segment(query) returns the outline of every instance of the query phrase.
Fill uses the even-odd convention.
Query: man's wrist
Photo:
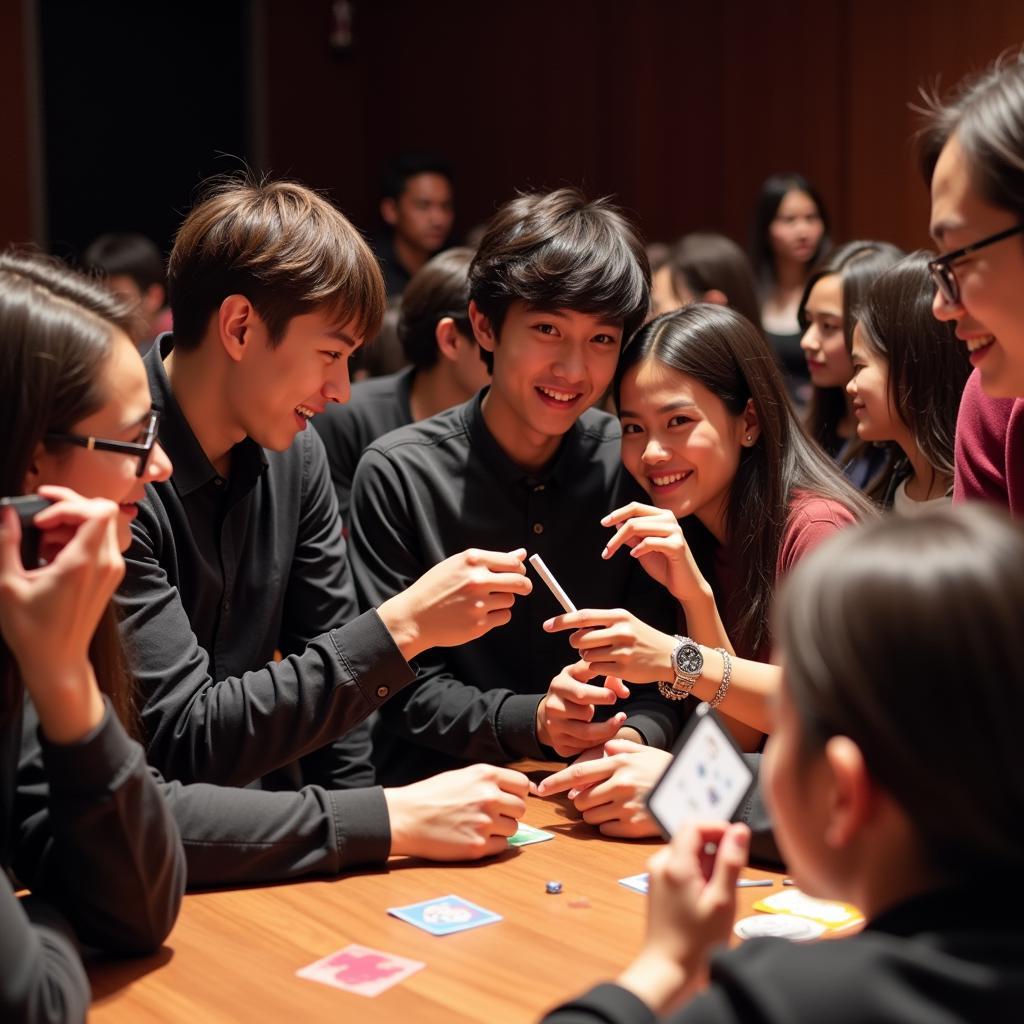
[[[418,624],[405,606],[402,594],[398,594],[384,602],[377,609],[379,617],[391,635],[393,640],[407,662],[411,661],[425,650],[429,645],[424,643]]]

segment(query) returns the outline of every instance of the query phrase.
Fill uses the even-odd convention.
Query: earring
[[[746,442],[748,443],[752,442],[752,435],[748,433],[745,437]]]

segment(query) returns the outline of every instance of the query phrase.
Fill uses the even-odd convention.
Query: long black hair
[[[45,257],[10,251],[0,254],[0,407],[6,412],[0,423],[0,494],[20,495],[35,452],[40,445],[57,452],[67,445],[45,439],[49,432],[69,433],[75,424],[100,409],[105,399],[99,387],[101,368],[111,354],[117,329],[128,335],[132,316],[119,301],[94,282]],[[129,731],[136,731],[131,684],[122,648],[115,609],[112,603],[102,616],[92,640],[89,655],[99,684]],[[22,689],[16,665],[8,646],[0,639],[0,719],[16,711]]]
[[[769,613],[775,586],[779,552],[794,494],[798,491],[837,500],[859,518],[873,516],[873,506],[852,486],[806,434],[791,405],[777,362],[765,338],[749,320],[728,307],[699,303],[659,317],[647,324],[625,347],[617,370],[614,393],[618,397],[624,375],[643,361],[654,360],[699,382],[721,400],[732,415],[741,415],[751,400],[758,419],[759,437],[751,447],[741,449],[739,467],[731,485],[726,518],[728,544],[736,559],[741,606],[737,607],[737,634],[733,639],[737,652],[752,657],[769,638]],[[711,537],[691,515],[682,523],[705,577],[713,580]]]
[[[971,367],[965,348],[955,337],[955,323],[938,321],[931,312],[935,289],[927,267],[932,254],[921,250],[910,255],[879,276],[869,290],[864,303],[851,311],[860,327],[864,344],[888,362],[888,402],[909,430],[915,444],[935,471],[952,479],[954,467],[954,437],[959,404]],[[869,493],[881,501],[890,496],[894,483],[907,472],[906,458],[895,450]]]

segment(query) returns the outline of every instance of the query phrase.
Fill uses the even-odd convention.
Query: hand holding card
[[[649,794],[647,800],[648,810],[667,838],[671,838],[685,822],[732,820],[746,798],[754,778],[738,747],[708,705],[701,703],[692,717],[677,746],[674,758]]]

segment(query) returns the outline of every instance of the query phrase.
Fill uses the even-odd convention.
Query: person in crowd
[[[800,348],[802,331],[798,316],[799,305],[812,269],[827,253],[830,245],[828,214],[820,194],[806,178],[796,173],[773,174],[762,185],[757,199],[751,242],[751,260],[760,292],[761,324],[768,339],[781,361],[790,393],[800,406],[806,403],[809,378],[806,363]]]
[[[330,789],[372,783],[367,731],[352,733],[375,709],[413,680],[412,660],[433,645],[461,644],[509,621],[513,600],[532,588],[523,566],[524,551],[464,550],[427,570],[403,592],[359,616],[322,441],[307,422],[329,403],[349,397],[347,358],[378,325],[384,304],[383,285],[375,258],[351,224],[321,197],[296,183],[230,181],[219,184],[189,213],[174,242],[168,277],[175,328],[144,359],[154,403],[160,411],[159,439],[176,467],[173,480],[153,481],[139,506],[118,601],[136,680],[149,759],[170,779],[291,790],[312,782]]]
[[[127,303],[133,314],[130,334],[143,354],[158,335],[173,328],[167,303],[164,260],[156,244],[146,236],[136,233],[108,233],[98,237],[87,247],[82,256],[83,269],[98,276],[103,284],[117,296]]]
[[[652,308],[654,315],[670,312],[695,302],[709,302],[732,307],[760,327],[760,314],[755,281],[748,257],[738,245],[724,235],[708,232],[698,232],[683,236],[671,249],[659,267],[652,270]]]
[[[59,460],[69,467],[63,482],[73,484],[78,455],[66,436],[73,431],[100,432],[107,379],[112,365],[110,327],[100,317],[80,315],[61,299],[0,265],[0,391],[5,415],[0,426],[0,494],[11,498],[36,489],[51,503],[22,528],[14,508],[0,506],[0,864],[6,873],[0,884],[0,1018],[29,1022],[85,1020],[91,993],[79,954],[83,946],[118,955],[144,955],[157,950],[173,926],[185,886],[185,862],[177,828],[147,768],[143,748],[131,738],[131,705],[120,688],[117,624],[108,604],[125,568],[120,551],[128,537],[127,510],[104,496],[81,497],[45,471]],[[132,442],[144,432],[149,403],[143,378],[139,405],[119,429]],[[40,757],[31,774],[19,765],[22,730],[30,731]],[[33,805],[22,796],[30,776],[42,795]],[[131,341],[122,333],[122,357],[141,361]],[[14,892],[25,885],[32,895],[19,900]],[[22,548],[22,536],[29,532],[36,540]],[[106,455],[80,452],[101,461]],[[35,548],[43,562],[28,555]]]
[[[476,765],[401,789],[329,790],[315,784],[280,792],[158,781],[183,834],[190,887],[276,881],[312,874],[334,874],[357,865],[381,863],[390,855],[465,860],[501,851],[523,808],[527,779],[505,769]],[[15,407],[38,410],[29,429],[17,434],[12,421],[0,428],[5,446],[19,466],[35,448],[47,448],[26,475],[26,484],[71,485],[82,494],[111,501],[119,508],[119,547],[130,542],[129,521],[146,484],[167,480],[172,468],[154,433],[143,432],[143,440],[117,440],[118,424],[131,422],[135,411],[149,412],[150,400],[143,364],[124,341],[125,314],[105,294],[65,268],[43,259],[0,255],[0,279],[26,291],[32,299],[28,327],[20,341],[19,359],[50,372],[5,377],[0,394]],[[48,792],[32,706],[26,708],[17,794],[24,833],[44,838]],[[138,730],[133,681],[116,633],[107,638],[107,659],[113,667],[99,672],[99,681],[131,734]],[[86,401],[96,406],[85,424],[59,419],[61,397],[73,396],[72,413]],[[47,335],[40,311],[48,304],[59,309],[66,330]],[[92,451],[83,450],[75,440],[103,433]],[[104,621],[114,622],[111,610]]]
[[[1024,58],[1000,61],[979,75],[966,79],[947,102],[933,94],[925,105],[927,118],[921,140],[921,167],[931,188],[931,232],[941,255],[930,264],[936,285],[934,312],[939,319],[955,323],[955,334],[967,350],[974,370],[965,387],[956,428],[954,501],[980,499],[1008,507],[1014,516],[1024,515],[1024,241],[1021,236],[1024,226]]]
[[[599,516],[639,493],[620,468],[618,423],[593,408],[611,384],[623,340],[642,324],[649,307],[649,274],[643,247],[632,226],[606,201],[589,202],[575,189],[563,189],[544,195],[520,195],[497,212],[470,267],[470,323],[492,370],[491,385],[465,404],[393,432],[371,444],[359,462],[353,485],[350,528],[356,582],[364,608],[384,603],[432,564],[468,544],[490,548],[526,547],[541,555],[569,593],[610,607],[624,604],[667,626],[672,618],[671,602],[638,565],[599,558],[608,536]],[[374,734],[374,762],[383,781],[403,781],[472,760],[502,763],[521,757],[569,756],[620,733],[663,747],[670,744],[677,728],[676,716],[659,698],[642,696],[600,723],[566,720],[548,700],[549,682],[566,662],[564,638],[543,633],[539,625],[559,607],[543,587],[515,605],[510,625],[474,642],[419,658],[417,682],[383,707]]]
[[[858,440],[851,399],[845,390],[853,372],[850,354],[854,321],[853,310],[860,305],[867,290],[878,276],[903,256],[902,252],[887,242],[855,241],[839,247],[809,278],[797,312],[804,332],[800,342],[810,374],[812,389],[806,416],[808,431],[830,457],[837,462],[854,485],[863,490],[869,488],[884,464],[884,453]]]
[[[863,304],[852,311],[855,318],[852,349],[853,376],[847,386],[857,424],[857,435],[862,441],[886,445],[887,460],[880,471],[869,495],[882,505],[902,515],[913,515],[933,505],[949,502],[952,490],[954,437],[958,408],[970,368],[966,352],[957,341],[950,323],[937,321],[931,311],[935,288],[927,267],[932,254],[917,251],[882,274],[871,287]]]
[[[469,399],[488,383],[489,375],[468,319],[468,270],[474,252],[460,247],[446,250],[431,259],[414,276],[401,299],[398,332],[409,367],[397,373],[354,384],[349,401],[343,405],[332,404],[312,421],[324,442],[343,523],[347,523],[351,488],[356,465],[365,448],[379,437],[398,427],[424,419]]]
[[[819,543],[857,519],[873,517],[873,509],[804,432],[787,398],[782,377],[761,331],[732,309],[699,303],[650,322],[625,348],[616,377],[623,463],[650,500],[616,509],[603,522],[617,531],[604,550],[605,558],[634,558],[677,602],[688,636],[655,630],[627,609],[589,609],[559,616],[544,624],[547,630],[575,629],[570,639],[591,674],[610,674],[632,683],[659,682],[659,690],[671,700],[702,699],[721,709],[738,743],[755,752],[770,724],[769,699],[778,686],[778,671],[767,663],[771,652],[770,609],[777,584]],[[615,835],[657,834],[642,800],[669,760],[666,752],[618,742],[541,783],[542,795],[571,788],[584,819]]]
[[[1017,621],[1024,598],[1024,535],[992,509],[932,508],[911,520],[897,516],[842,532],[809,556],[785,584],[776,617],[783,676],[762,778],[790,875],[811,896],[848,901],[863,910],[868,924],[854,936],[806,945],[769,937],[726,950],[735,917],[737,876],[745,862],[748,834],[744,824],[689,823],[651,861],[646,938],[639,953],[612,984],[601,985],[546,1015],[543,1024],[647,1024],[657,1019],[683,1024],[751,1021],[805,1022],[1016,1021],[1024,995],[1024,907],[1017,882],[1024,864],[1019,825],[1024,809],[1024,773],[1016,725],[1024,711],[1024,690],[1008,667],[1024,661],[1024,636]],[[964,664],[971,665],[970,699],[964,700]],[[949,772],[951,740],[958,750],[956,772]],[[957,707],[955,733],[948,729],[948,708]]]
[[[454,198],[452,172],[448,162],[436,155],[423,153],[405,153],[397,157],[387,168],[383,177],[379,210],[387,230],[375,243],[374,247],[384,278],[388,301],[397,302],[414,274],[434,255],[444,247],[451,233],[454,217]]]

